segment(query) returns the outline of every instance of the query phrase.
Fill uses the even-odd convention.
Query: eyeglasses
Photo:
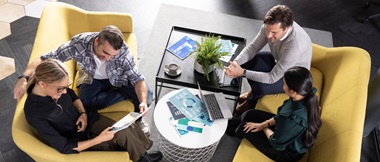
[[[68,86],[63,87],[59,87],[55,85],[51,84],[47,84],[54,87],[57,89],[57,93],[61,93],[65,90],[69,88],[72,84],[72,82],[70,82]]]

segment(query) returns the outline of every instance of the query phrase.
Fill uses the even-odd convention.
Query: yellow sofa
[[[320,130],[318,139],[315,144],[305,155],[300,161],[319,162],[360,162],[361,146],[366,108],[367,92],[370,73],[370,65],[371,63],[369,55],[366,51],[355,47],[340,47],[328,48],[313,44],[313,49],[312,66],[311,71],[315,82],[314,84],[318,89],[318,93],[321,109],[321,116],[323,124]],[[252,161],[267,162],[272,161],[259,151],[247,140],[243,139],[234,157],[233,162],[239,162]],[[284,100],[288,98],[285,94],[277,94],[265,96],[260,100],[256,107],[258,109],[270,112],[275,113]]]
[[[132,18],[130,14],[123,13],[101,12],[90,12],[64,3],[54,2],[49,2],[44,9],[39,24],[32,52],[30,58],[29,63],[41,55],[53,50],[69,40],[77,34],[84,32],[97,32],[106,25],[115,25],[122,31],[125,41],[129,46],[131,51],[136,61],[137,57],[137,43],[136,36],[133,32]],[[44,161],[83,161],[95,162],[114,161],[130,161],[128,152],[122,151],[86,151],[76,154],[65,155],[60,153],[42,141],[38,134],[26,121],[23,109],[27,95],[24,95],[17,104],[12,127],[12,133],[13,139],[17,146],[35,160],[39,162]],[[99,112],[115,120],[119,120],[128,113],[134,110],[133,105],[130,101],[125,100],[102,110]],[[65,63],[69,70],[71,80],[75,81],[77,67],[75,61],[70,61]]]

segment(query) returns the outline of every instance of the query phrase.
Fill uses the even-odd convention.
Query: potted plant
[[[195,57],[194,66],[194,70],[195,70],[200,73],[203,73],[209,82],[209,73],[213,71],[216,67],[217,65],[223,69],[223,65],[220,59],[222,56],[226,56],[229,52],[220,52],[219,49],[221,48],[222,44],[217,41],[222,37],[220,36],[215,36],[210,34],[203,37],[201,38],[201,42],[195,41],[197,45],[197,48],[192,52],[196,53]]]

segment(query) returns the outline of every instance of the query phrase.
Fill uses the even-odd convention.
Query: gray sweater
[[[276,64],[270,72],[251,71],[247,69],[246,76],[249,79],[258,82],[270,84],[274,83],[283,77],[285,71],[290,68],[294,66],[301,66],[310,69],[311,60],[312,56],[312,43],[310,38],[306,32],[295,22],[294,22],[291,30],[288,36],[283,40],[278,40],[272,43],[268,42],[264,25],[263,24],[259,32],[253,41],[242,50],[239,55],[235,59],[239,65],[243,64],[251,59],[268,43],[272,54],[276,61]]]

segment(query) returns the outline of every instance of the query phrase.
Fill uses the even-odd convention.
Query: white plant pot
[[[198,72],[199,73],[204,74],[203,66],[196,61],[194,61],[194,70]],[[210,65],[210,69],[209,73],[211,73],[215,68],[214,69],[214,64],[212,65]]]

